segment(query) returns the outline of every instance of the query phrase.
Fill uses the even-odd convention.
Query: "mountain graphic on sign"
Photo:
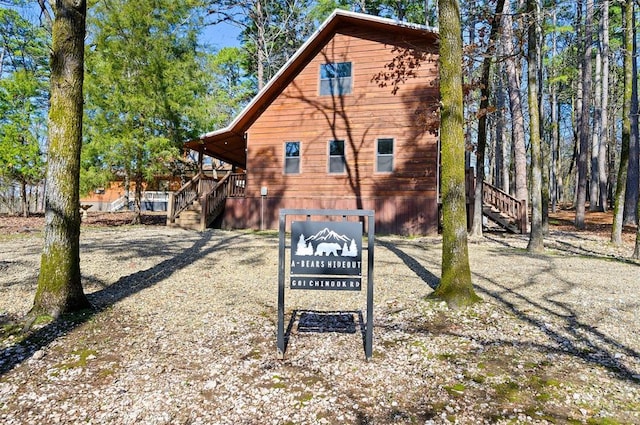
[[[312,235],[304,240],[308,242],[311,241],[334,242],[341,243],[348,242],[352,239],[344,235],[340,235],[333,231],[327,228],[325,228],[314,235]]]
[[[345,235],[341,235],[325,227],[324,229],[307,238],[301,232],[296,246],[295,255],[300,256],[308,256],[321,257],[325,256],[356,257],[359,255],[358,247],[355,240]]]

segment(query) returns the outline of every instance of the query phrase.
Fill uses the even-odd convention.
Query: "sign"
[[[291,225],[291,234],[290,289],[346,290],[357,291],[361,290],[362,262],[362,222],[312,221],[293,221]]]
[[[289,289],[311,289],[349,291],[360,291],[362,286],[366,288],[366,323],[363,327],[363,314],[359,312],[360,328],[363,334],[365,355],[368,360],[372,358],[373,320],[373,272],[375,237],[375,212],[371,210],[326,210],[304,209],[280,209],[279,214],[278,263],[278,310],[277,343],[278,357],[283,360],[297,312],[293,316],[285,333],[285,293],[287,269],[289,270],[290,284]],[[316,311],[307,311],[311,316],[302,314],[298,323],[299,332],[304,318],[313,318],[312,322],[318,322],[328,316]],[[291,244],[287,246],[286,230],[288,226],[287,216],[306,216],[306,221],[291,221]],[[351,324],[348,329],[357,329],[353,315],[348,313],[339,321]],[[366,282],[363,286],[363,250],[368,252],[365,258],[366,270]],[[312,331],[320,331],[325,328],[316,324],[306,327]],[[367,236],[365,248],[361,237],[366,223]],[[313,216],[322,217],[322,221],[311,220]],[[359,221],[347,221],[349,217],[357,217]],[[336,305],[332,310],[339,308],[339,296]]]

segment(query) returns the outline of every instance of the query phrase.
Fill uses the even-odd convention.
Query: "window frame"
[[[346,156],[346,145],[345,140],[341,139],[334,139],[328,141],[327,146],[327,170],[328,174],[337,175],[341,175],[346,174],[346,165],[347,161]],[[342,154],[338,155],[332,154],[332,143],[336,142],[342,143]],[[342,167],[340,171],[332,171],[332,159],[336,159],[341,158]]]
[[[284,155],[283,174],[288,175],[297,175],[301,174],[301,141],[290,140],[292,141],[284,141]],[[288,171],[288,164],[290,164],[290,160],[295,160],[293,159],[297,160],[297,172],[292,172]],[[288,145],[290,144],[297,144],[297,155],[289,155]]]
[[[375,173],[393,173],[395,170],[395,139],[392,137],[380,137],[376,139],[375,156]],[[380,141],[391,141],[391,153],[383,154],[380,153]],[[380,164],[380,159],[390,159],[390,169],[381,169]]]
[[[320,65],[319,80],[319,96],[342,96],[350,94],[353,92],[353,63],[350,61],[345,61],[343,62],[327,62]],[[348,65],[348,76],[346,75],[340,76],[340,71],[346,65]],[[332,75],[326,76],[328,68],[333,66],[334,70],[330,70]]]

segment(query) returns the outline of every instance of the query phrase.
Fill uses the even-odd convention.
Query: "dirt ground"
[[[586,228],[581,231],[576,230],[574,223],[575,215],[575,209],[565,208],[549,215],[551,229],[565,232],[590,233],[607,238],[611,233],[613,218],[613,212],[586,212],[585,220]],[[11,234],[42,231],[44,224],[44,215],[36,214],[26,218],[13,215],[0,215],[0,234]],[[131,212],[89,212],[82,222],[82,226],[113,227],[131,224],[135,214]],[[166,222],[166,214],[155,212],[153,213],[142,213],[141,218],[141,225],[164,226]],[[625,226],[623,230],[623,238],[626,243],[632,243],[636,236],[636,226]]]
[[[287,290],[285,318],[290,316],[285,360],[276,357],[278,246],[274,232],[211,231],[197,232],[162,226],[164,216],[143,216],[143,226],[127,226],[130,214],[92,214],[85,220],[81,240],[83,287],[96,311],[38,324],[26,335],[19,317],[29,310],[37,285],[43,218],[0,220],[0,423],[4,425],[53,424],[157,425],[162,424],[218,425],[449,424],[640,424],[640,285],[637,262],[629,259],[633,244],[616,250],[602,237],[587,232],[609,232],[611,222],[601,215],[587,214],[587,231],[574,233],[572,212],[554,217],[544,255],[526,253],[527,236],[491,232],[471,241],[469,251],[475,291],[484,301],[460,312],[425,298],[437,284],[441,268],[442,237],[405,238],[385,235],[376,238],[373,344],[372,360],[364,360],[363,341],[358,333],[309,332],[300,326],[302,313],[348,313],[362,330],[366,291],[351,294]],[[635,238],[631,228],[624,235]]]
[[[574,223],[575,217],[575,210],[568,208],[566,209],[559,209],[557,212],[549,214],[550,220],[550,227],[555,230],[569,232],[574,232],[578,233],[582,232],[595,234],[607,238],[611,235],[611,231],[613,220],[613,211],[601,212],[592,212],[586,211],[585,216],[585,230],[581,231],[576,230]],[[624,226],[623,231],[623,241],[631,243],[635,241],[636,233],[636,226]]]
[[[0,215],[0,234],[10,234],[36,232],[41,231],[44,227],[44,214],[34,214],[26,218],[16,215]],[[135,216],[133,212],[88,212],[86,216],[82,221],[82,226],[112,227],[121,226],[130,224]],[[141,225],[160,225],[164,226],[166,223],[166,213],[143,213],[141,216]]]

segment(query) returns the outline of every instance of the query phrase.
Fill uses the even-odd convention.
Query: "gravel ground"
[[[287,320],[299,318],[302,311],[339,313],[355,320],[357,332],[303,332],[294,319],[284,361],[276,357],[278,238],[275,234],[210,230],[200,233],[155,226],[124,226],[111,228],[84,228],[81,240],[82,280],[96,311],[36,325],[28,335],[21,334],[18,319],[30,309],[37,278],[42,237],[34,231],[0,237],[0,424],[426,424],[535,423],[640,424],[640,263],[628,260],[634,246],[615,249],[596,236],[555,232],[548,240],[545,255],[526,254],[526,237],[491,234],[469,243],[474,286],[484,302],[462,311],[452,311],[443,304],[425,299],[439,279],[441,238],[376,238],[373,358],[366,362],[359,322],[366,311],[366,292],[290,291],[286,293]]]

